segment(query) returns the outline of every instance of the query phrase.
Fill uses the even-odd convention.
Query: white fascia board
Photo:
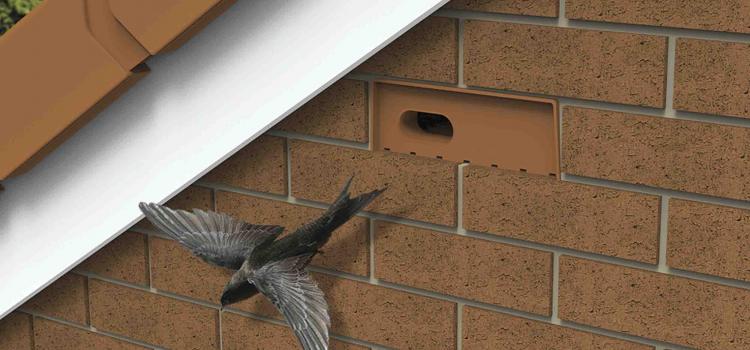
[[[5,181],[5,191],[0,191],[0,316],[4,316],[113,239],[141,218],[137,203],[141,201],[164,202],[248,143],[442,5],[447,0],[314,0],[259,0],[239,1],[180,49],[154,57],[147,62],[153,71],[25,175]]]

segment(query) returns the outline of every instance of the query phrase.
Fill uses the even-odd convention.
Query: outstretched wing
[[[285,317],[305,350],[327,350],[329,338],[328,329],[330,322],[327,304],[324,295],[315,282],[304,268],[311,258],[313,254],[305,254],[272,262],[256,270],[254,276],[249,279],[277,308]]]
[[[167,207],[152,203],[140,203],[139,207],[149,221],[162,231],[188,248],[197,256],[210,263],[235,270],[240,268],[245,259],[255,247],[269,239],[274,239],[284,230],[282,226],[262,225],[253,225],[234,218],[226,214],[194,209],[192,213],[184,210],[174,210]]]

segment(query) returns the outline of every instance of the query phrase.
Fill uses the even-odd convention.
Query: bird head
[[[221,306],[224,307],[228,305],[233,304],[251,297],[258,293],[258,291],[254,284],[252,284],[246,280],[240,280],[238,281],[230,281],[225,287],[222,293],[220,300]]]

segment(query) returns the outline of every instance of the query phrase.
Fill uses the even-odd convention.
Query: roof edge
[[[0,293],[0,317],[3,317],[123,232],[142,217],[137,205],[139,201],[164,202],[260,135],[286,116],[445,3],[448,0],[385,0],[374,2],[356,2],[291,0],[293,1],[239,2],[177,51],[150,58],[148,63],[154,70],[135,87],[127,92],[26,174],[6,181],[5,191],[0,192],[0,277],[4,283]],[[300,56],[320,58],[299,60]]]

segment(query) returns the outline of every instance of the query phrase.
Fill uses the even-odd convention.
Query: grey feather
[[[159,229],[182,244],[209,263],[237,270],[225,287],[220,300],[222,307],[247,299],[259,292],[268,298],[284,316],[305,350],[328,350],[330,319],[324,295],[305,268],[330,238],[333,232],[379,196],[384,190],[377,190],[351,198],[349,188],[352,180],[350,178],[336,200],[321,216],[282,238],[277,240],[284,228],[278,226],[252,225],[225,214],[196,210],[192,212],[171,209],[155,204],[141,203],[139,207],[150,221]]]
[[[247,256],[251,254],[254,248],[266,241],[275,239],[283,230],[282,226],[262,225],[252,225],[224,214],[194,209],[192,213],[184,210],[175,210],[153,203],[140,203],[139,207],[149,221],[162,231],[191,250],[195,255],[210,263],[230,269],[239,269]]]
[[[324,350],[328,349],[330,318],[328,312],[328,307],[323,294],[309,274],[304,268],[311,258],[313,254],[306,254],[272,262],[256,270],[247,281],[253,283],[277,308],[285,317],[305,350]]]

